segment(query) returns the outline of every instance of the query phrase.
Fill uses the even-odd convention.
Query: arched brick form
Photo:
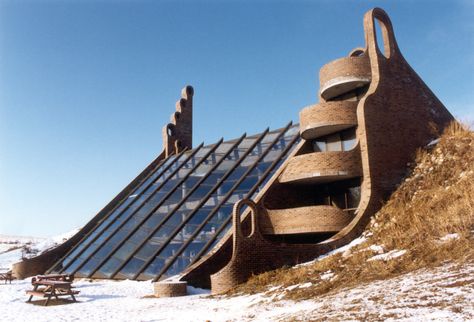
[[[181,99],[176,102],[176,112],[171,115],[171,123],[170,123],[163,127],[162,133],[163,139],[163,146],[166,157],[170,156],[172,154],[177,154],[186,148],[191,149],[192,147],[192,112],[194,91],[193,87],[188,85],[182,89],[181,95]]]
[[[267,242],[261,235],[257,219],[257,207],[253,201],[247,199],[243,199],[234,204],[233,213],[233,250],[232,257],[228,265],[217,273],[211,275],[212,293],[219,293],[227,291],[231,286],[239,284],[246,281],[249,274],[240,268],[245,267],[250,271],[257,271],[261,260],[266,260],[270,254],[263,254],[259,252],[258,256],[253,256],[256,250],[252,248],[256,245],[261,245]],[[251,223],[250,235],[244,236],[241,226],[241,221],[240,217],[241,209],[244,205],[249,207]]]
[[[261,211],[255,203],[247,199],[239,200],[234,206],[233,217],[232,244],[233,242],[232,256],[228,264],[221,270],[211,276],[212,290],[213,294],[218,294],[226,291],[230,288],[246,281],[251,275],[261,273],[263,268],[266,270],[274,269],[297,261],[298,255],[308,247],[304,245],[291,245],[296,247],[288,248],[281,244],[277,244],[269,241],[262,235],[266,228],[261,227],[261,220],[257,214]],[[240,210],[244,204],[249,206],[251,227],[249,236],[245,236],[240,223]],[[340,214],[331,209],[329,214]]]
[[[361,233],[372,215],[380,209],[382,203],[397,186],[406,173],[406,164],[414,158],[417,149],[424,146],[432,139],[438,136],[453,118],[443,105],[407,63],[398,49],[390,20],[382,9],[376,8],[365,13],[364,24],[366,47],[351,52],[351,56],[329,63],[322,68],[320,78],[322,96],[321,101],[332,100],[333,94],[324,95],[324,93],[336,93],[340,89],[341,80],[362,77],[371,80],[361,96],[357,96],[357,121],[356,136],[360,152],[361,198],[354,218],[343,228],[329,239],[313,244],[297,244],[273,242],[260,233],[259,222],[266,212],[264,199],[284,198],[284,195],[272,196],[277,191],[274,187],[282,184],[278,180],[285,171],[297,171],[291,169],[293,161],[303,155],[305,144],[304,139],[255,198],[252,205],[240,216],[238,211],[234,211],[234,228],[225,235],[212,251],[182,274],[182,279],[193,285],[203,287],[212,287],[213,293],[219,293],[247,280],[252,274],[256,274],[286,265],[291,265],[310,260],[333,249],[348,243]],[[378,48],[374,24],[376,19],[380,22],[384,44],[383,52]],[[280,216],[284,216],[297,210],[293,208],[278,210]],[[245,238],[241,232],[245,231],[249,226],[253,226],[251,235]],[[338,93],[344,97],[344,91],[354,89],[349,87]],[[319,165],[311,165],[315,170]],[[332,87],[340,87],[335,91]],[[307,166],[301,162],[302,168]],[[340,100],[341,96],[335,98]]]
[[[356,88],[361,87],[369,83],[371,79],[371,71],[369,57],[365,54],[358,56],[351,56],[338,59],[323,66],[320,71],[320,98],[327,101],[344,93],[346,93]]]
[[[192,148],[192,98],[195,90],[190,86],[185,86],[181,93],[182,98],[176,103],[176,111],[171,117],[171,123],[164,127],[163,131],[165,132],[169,125],[174,128],[174,136],[170,137],[164,133],[164,149],[156,159],[148,166],[128,185],[111,201],[101,210],[77,233],[64,243],[53,249],[33,258],[24,260],[13,265],[12,271],[15,276],[20,279],[44,273],[53,266],[70,251],[72,247],[86,238],[92,231],[94,227],[98,224],[112,211],[119,206],[122,201],[151,174],[161,161],[177,150],[181,150],[185,148]],[[181,144],[177,144],[178,140]]]
[[[362,172],[359,146],[349,151],[317,152],[299,155],[294,157],[289,160],[288,164],[279,178],[279,182],[284,183],[296,182],[305,183],[322,183],[331,181],[347,179],[361,176]]]
[[[322,102],[318,104],[304,108],[300,113],[300,134],[303,139],[309,140],[343,130],[357,125],[357,101],[332,101],[330,102]]]

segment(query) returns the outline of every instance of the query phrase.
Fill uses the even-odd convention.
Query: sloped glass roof
[[[132,191],[126,198],[121,201],[78,243],[52,268],[50,272],[74,274],[79,277],[125,279],[156,280],[180,273],[208,252],[220,239],[231,226],[232,208],[235,202],[242,198],[251,198],[255,196],[285,159],[299,140],[299,126],[290,124],[284,128],[273,131],[267,130],[260,134],[224,142],[222,139],[216,144],[198,147],[169,157],[156,166]]]

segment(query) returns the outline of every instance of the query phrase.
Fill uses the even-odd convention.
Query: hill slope
[[[273,287],[272,292],[277,293],[292,285],[309,285],[303,288],[299,287],[284,292],[284,297],[294,299],[308,299],[340,288],[353,287],[370,281],[386,279],[419,269],[439,266],[448,263],[474,263],[474,133],[457,124],[452,124],[438,141],[431,144],[424,150],[419,152],[411,169],[411,175],[406,178],[382,209],[377,213],[361,238],[354,241],[349,245],[317,260],[294,268],[285,268],[255,276],[249,282],[232,291],[248,293],[263,292]]]
[[[36,256],[57,246],[68,239],[78,231],[76,228],[75,230],[56,236],[48,238],[35,237],[17,236],[0,235],[0,272],[6,271],[10,270],[13,264],[20,261],[24,258],[30,258]]]

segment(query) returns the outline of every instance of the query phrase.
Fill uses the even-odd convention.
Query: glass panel
[[[232,210],[233,203],[227,205],[222,210],[224,211],[216,211],[213,216],[199,233],[195,230],[199,227],[195,224],[186,224],[180,233],[173,241],[175,243],[187,241],[188,239],[197,234],[193,241],[185,248],[183,253],[178,256],[175,263],[170,268],[171,271],[184,269],[184,265],[188,265],[191,261],[190,255],[192,258],[200,249],[194,251],[188,252],[190,247],[194,247],[198,244],[200,244],[202,248],[206,242],[215,234],[216,230],[222,223],[224,221],[230,217]],[[244,193],[246,192],[257,183],[258,177],[256,176],[250,176],[239,185],[241,190],[237,190],[236,193]],[[239,173],[238,179],[247,171],[247,168],[238,167],[232,173]],[[226,192],[237,183],[232,180],[225,189]],[[198,218],[200,223],[204,218],[205,214],[202,209],[198,212],[200,217],[203,217],[203,219]],[[257,150],[261,147],[257,146],[253,150]],[[162,253],[158,258],[165,257]],[[189,222],[195,222],[193,217]],[[223,193],[221,188],[217,191]],[[156,259],[154,266],[159,259]],[[275,135],[271,137],[275,140]],[[281,144],[282,147],[287,144]],[[258,173],[258,170],[253,170],[257,173]],[[230,175],[227,180],[232,177]],[[267,163],[268,166],[271,163]],[[251,155],[250,153],[247,158]]]
[[[101,268],[97,273],[98,276],[96,277],[100,278],[100,276],[99,274],[103,275],[108,278],[111,278],[112,273],[113,273],[120,263],[121,262],[117,259],[113,257],[109,259],[106,264],[101,267]]]
[[[117,276],[119,278],[126,278],[131,279],[143,265],[144,261],[138,258],[134,257],[127,263]]]
[[[331,195],[331,205],[341,209],[346,209],[346,202],[345,197],[346,197],[344,192],[339,192]]]
[[[152,203],[152,198],[147,204],[153,204],[153,207],[143,208],[140,209],[135,216],[143,216],[144,219],[147,218],[145,221],[141,220],[134,222],[127,227],[123,227],[122,231],[131,231],[132,227],[148,227],[148,229],[152,229],[161,223],[167,213],[174,210],[174,205],[181,201],[183,194],[187,194],[186,189],[192,189],[198,182],[199,180],[190,175],[185,183],[180,185],[180,188],[176,189],[164,202],[160,202],[162,198],[156,198]],[[148,237],[150,233],[145,233],[140,229],[139,229],[131,235],[129,240],[133,240],[133,247],[124,252],[122,247],[118,250],[119,254],[113,255],[123,261],[136,251],[137,246],[144,242]],[[181,216],[184,215],[178,212],[167,223],[168,227],[172,227],[181,222]],[[160,192],[163,196],[164,189],[170,191],[179,184],[179,180],[173,182],[170,179]],[[183,179],[192,168],[188,166],[179,171]],[[155,207],[155,202],[157,204],[162,203],[162,205],[150,215],[145,215],[145,211],[147,213]],[[164,242],[167,235],[163,235],[161,232],[153,235]],[[197,164],[198,156],[188,161],[187,166],[192,163]],[[163,229],[166,233],[170,233],[170,229],[167,229],[165,225]],[[213,161],[212,153],[208,158],[208,161]],[[198,170],[193,170],[194,177]],[[216,149],[219,151],[220,147]],[[123,247],[128,244],[124,244]]]
[[[353,187],[348,189],[347,197],[348,201],[348,208],[357,208],[359,204],[360,200],[360,186],[356,187]]]
[[[74,257],[75,257],[88,246],[91,241],[101,232],[105,230],[107,225],[109,225],[111,221],[115,220],[113,224],[109,227],[105,233],[103,233],[102,237],[110,235],[113,230],[114,230],[127,214],[127,213],[123,214],[123,210],[132,203],[138,203],[135,201],[140,200],[135,197],[131,198],[129,197],[117,208],[103,221],[99,225],[81,244],[80,243],[73,252],[65,258],[65,260],[59,265],[64,266],[69,264]],[[175,161],[175,157],[173,156],[166,160],[166,161],[156,168],[152,175],[143,183],[139,187],[134,193],[133,195],[137,196],[148,185],[161,174],[162,170],[171,163]],[[93,247],[88,253],[90,253],[97,248]]]
[[[158,245],[154,243],[147,242],[140,250],[138,253],[136,253],[134,257],[135,257],[143,261],[144,262],[147,258],[151,257],[152,253],[158,249],[159,245]]]
[[[200,200],[212,190],[215,186],[214,182],[225,174],[227,172],[222,171],[222,167],[228,166],[223,161],[213,173],[214,175],[208,177],[204,176],[201,178],[205,178],[196,190],[195,190],[188,196],[187,200]],[[184,203],[180,208],[173,213],[166,221],[166,225],[174,229],[187,220],[188,215],[193,209],[187,208],[188,203]],[[181,244],[186,238],[186,233],[182,228],[179,233],[175,236],[171,242],[160,254],[161,257],[166,257],[166,252],[170,245],[174,245],[174,250],[178,249],[177,244]],[[162,236],[168,236],[168,233],[163,231],[165,227],[164,225],[153,235],[157,237]],[[199,167],[193,174],[194,176],[196,172],[203,171]],[[141,257],[146,254],[141,253]],[[197,181],[194,185],[198,183]]]
[[[135,216],[132,217],[133,213],[133,210],[128,210],[129,221],[115,233],[114,237],[104,244],[99,252],[104,253],[104,257],[106,257],[106,252],[110,252],[112,249],[112,245],[116,245],[129,235],[131,231],[142,225],[144,219],[148,216],[149,212],[155,208],[158,204],[162,202],[162,199],[168,195],[167,191],[169,191],[174,188],[179,181],[172,180],[173,178],[169,179],[164,186],[145,203],[145,205],[135,212]],[[170,204],[179,202],[181,199],[181,192],[179,188],[164,201],[165,207]],[[132,240],[142,242],[148,235],[143,233],[139,228],[131,237]],[[180,170],[177,172],[184,176],[191,168],[189,166],[187,169]],[[194,157],[186,162],[186,165],[196,161],[198,157]],[[197,156],[202,150],[208,152],[210,148],[203,148],[196,153]],[[121,256],[118,258],[125,260],[127,256]],[[127,253],[130,254],[131,250]]]
[[[285,133],[285,137],[291,137],[291,138],[295,136],[296,135],[300,136],[299,135],[299,125],[297,124],[298,125],[294,125]]]
[[[348,151],[354,148],[356,144],[356,137],[355,128],[352,128],[341,133],[343,144],[343,151]]]
[[[314,140],[312,143],[313,147],[313,151],[316,152],[325,152],[327,151],[326,142],[318,139],[319,140]]]
[[[196,165],[212,146],[201,148],[171,179],[169,176],[181,162],[166,161],[162,167],[168,162],[173,162],[164,175],[160,176],[155,172],[140,185],[139,189],[118,208],[116,216],[107,218],[90,236],[100,235],[100,239],[89,247],[81,246],[88,251],[71,265],[73,271],[97,249],[97,253],[81,268],[80,273],[86,275],[94,270],[96,266],[127,238],[125,243],[117,250],[97,272],[97,276],[108,276],[121,265],[124,260],[131,258],[115,278],[132,278],[141,266],[162,246],[166,246],[139,277],[139,279],[149,279],[158,273],[166,262],[178,251],[185,241],[196,235],[195,239],[183,248],[183,252],[171,266],[168,273],[178,272],[187,266],[223,223],[230,218],[234,202],[243,197],[257,182],[266,169],[277,159],[280,165],[283,161],[281,154],[294,136],[298,135],[298,126],[294,126],[289,129],[284,138],[279,140],[239,186],[235,190],[229,200],[222,200],[223,196],[230,191],[247,170],[268,147],[269,143],[277,137],[281,130],[268,133],[260,143],[251,151],[237,168],[232,170],[231,175],[214,191],[216,183],[234,166],[236,161],[241,157],[259,136],[245,138],[241,143],[213,172],[209,173],[210,168],[232,147],[236,140],[225,142],[200,165],[165,201],[164,198]],[[210,217],[206,218],[221,200],[226,203]],[[208,176],[193,193],[188,194],[204,176]],[[202,203],[205,204],[190,219],[190,214]],[[276,166],[260,185],[265,184],[277,168]],[[183,198],[188,198],[178,209],[174,209]],[[208,200],[202,200],[212,189],[213,193]],[[199,233],[198,228],[207,219],[209,220]],[[150,240],[144,242],[157,227],[159,227]],[[130,258],[137,246],[143,243],[142,247]],[[163,219],[171,213],[173,214],[163,224]],[[182,160],[193,151],[183,153]],[[104,242],[107,236],[113,236],[108,242]],[[179,232],[174,237],[170,235],[173,231]],[[130,232],[139,227],[136,231],[130,236]],[[79,254],[79,249],[70,254]],[[171,242],[167,243],[170,237],[173,237]],[[111,227],[104,229],[111,223]],[[125,226],[119,228],[123,222]],[[162,187],[157,191],[163,182]]]
[[[144,273],[148,275],[155,275],[159,273],[159,272],[166,263],[168,263],[171,258],[176,252],[182,244],[183,243],[177,242],[171,242],[173,243],[170,243],[160,252],[159,256],[155,258],[149,266],[145,269]]]
[[[261,144],[266,144],[270,143],[276,139],[276,137],[280,135],[280,131],[275,131],[277,132],[271,132],[266,135],[262,140]],[[260,150],[262,149],[256,148]]]
[[[341,145],[341,141],[339,133],[335,133],[337,134],[330,135],[326,137],[326,143],[327,151],[341,151],[342,149]]]
[[[87,276],[91,274],[93,270],[99,262],[100,260],[99,258],[92,256],[94,257],[90,258],[89,259],[85,265],[77,272],[81,274],[84,276]]]

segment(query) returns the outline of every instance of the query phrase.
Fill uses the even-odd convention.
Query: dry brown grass
[[[437,266],[446,261],[461,262],[474,260],[474,133],[454,122],[445,132],[436,146],[430,150],[419,150],[410,176],[404,181],[386,204],[373,218],[366,232],[373,235],[366,242],[351,249],[350,256],[337,254],[303,267],[291,268],[284,268],[255,276],[247,283],[238,287],[234,292],[252,293],[266,291],[272,286],[286,286],[310,282],[314,285],[308,288],[299,288],[286,293],[288,298],[298,299],[309,298],[344,287],[348,287],[379,279],[384,279],[421,268]],[[375,252],[367,248],[371,245],[381,245],[386,252],[392,250],[407,250],[403,256],[390,260],[367,261]],[[321,280],[320,274],[328,271],[333,272],[336,277],[329,280]],[[458,234],[459,238],[446,241],[440,239],[448,234]]]

